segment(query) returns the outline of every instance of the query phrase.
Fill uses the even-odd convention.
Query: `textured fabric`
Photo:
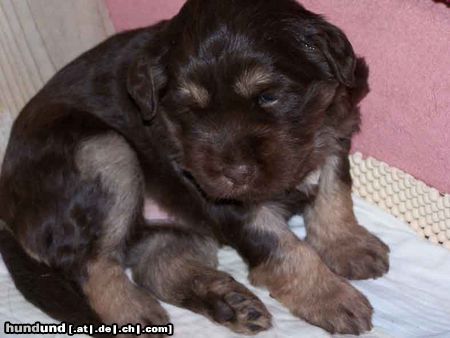
[[[357,152],[349,157],[353,184],[352,189],[353,193],[367,201],[375,204],[392,215],[405,221],[422,237],[427,239],[436,244],[440,244],[450,250],[450,194],[441,194],[434,188],[430,187],[406,173],[394,167],[389,166],[385,163],[369,157],[364,159],[361,153]]]
[[[450,251],[419,238],[408,226],[374,206],[356,197],[355,210],[359,221],[371,231],[381,237],[391,247],[391,270],[387,275],[377,280],[360,281],[353,284],[369,298],[375,310],[374,321],[375,328],[371,332],[362,336],[366,338],[403,337],[407,338],[420,337],[426,338],[435,337],[450,338]],[[285,337],[325,338],[331,336],[321,329],[310,325],[294,317],[276,301],[270,298],[267,291],[249,286],[265,303],[274,316],[274,328],[257,336],[262,338]],[[50,319],[24,300],[14,287],[2,262],[0,262],[0,323],[5,321],[18,322],[50,322]],[[208,338],[239,337],[223,327],[213,324],[204,317],[170,305],[165,305],[171,316],[171,320],[175,327],[175,337]],[[239,256],[231,249],[226,248],[220,251],[220,268],[230,273],[238,280],[248,285],[246,280],[247,270]],[[296,217],[290,222],[294,230],[300,237],[304,235],[301,217]],[[0,337],[3,337],[3,327],[0,327]],[[52,338],[61,336],[46,336]]]

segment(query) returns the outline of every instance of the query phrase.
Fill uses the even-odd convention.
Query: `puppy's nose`
[[[223,175],[227,178],[233,183],[238,185],[242,185],[247,183],[252,179],[254,172],[252,166],[243,164],[238,164],[240,165],[234,165],[226,166],[223,170]]]

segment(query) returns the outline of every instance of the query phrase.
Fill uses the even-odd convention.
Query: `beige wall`
[[[24,105],[55,72],[79,54],[91,47],[114,32],[103,0],[0,0],[0,164],[2,159],[10,127],[16,115]]]

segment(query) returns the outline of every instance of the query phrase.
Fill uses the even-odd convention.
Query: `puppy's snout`
[[[234,184],[239,185],[243,185],[249,183],[252,179],[254,175],[255,170],[251,165],[241,164],[236,164],[234,165],[230,165],[223,168],[223,175]]]

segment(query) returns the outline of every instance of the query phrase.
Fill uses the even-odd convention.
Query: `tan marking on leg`
[[[132,250],[131,255],[138,257],[132,268],[134,277],[137,283],[149,290],[159,298],[169,303],[187,308],[193,311],[204,315],[214,321],[229,328],[235,332],[247,334],[253,334],[269,328],[271,324],[271,316],[260,300],[244,286],[236,281],[227,273],[216,270],[218,245],[216,241],[207,237],[194,235],[190,232],[185,233],[167,232],[167,225],[163,225],[161,233],[153,233]]]
[[[165,311],[158,302],[151,294],[139,289],[127,277],[122,267],[115,261],[104,258],[99,258],[88,263],[87,278],[82,287],[92,307],[104,322],[109,324],[116,323],[122,325],[130,323],[140,323],[146,325],[150,323],[155,324],[164,324],[168,322],[168,317]]]
[[[131,226],[135,220],[136,214],[142,205],[143,183],[142,175],[137,158],[133,150],[121,136],[113,133],[109,133],[85,140],[78,147],[75,159],[82,176],[87,179],[100,179],[102,187],[109,195],[109,212],[102,226],[102,234],[99,241],[97,258],[87,263],[87,278],[82,284],[82,288],[90,304],[102,320],[108,324],[115,323],[122,325],[130,323],[138,323],[142,325],[155,324],[164,324],[168,322],[168,315],[155,298],[148,292],[140,289],[132,283],[124,272],[124,268],[119,261],[111,257],[117,257],[121,259],[121,245],[123,245]]]
[[[320,265],[321,261],[312,249],[297,237],[289,228],[284,215],[285,211],[273,203],[272,205],[263,205],[258,211],[251,226],[256,230],[265,232],[271,234],[277,238],[279,244],[266,262],[252,270],[250,274],[251,281],[257,285],[266,285],[263,279],[276,275],[303,272],[302,275],[308,278],[313,276],[310,273],[310,265]]]
[[[200,266],[211,268],[217,267],[218,263],[217,256],[218,244],[214,240],[198,236],[192,235],[187,238],[183,235],[175,233],[169,233],[162,231],[151,235],[134,248],[131,254],[137,258],[133,268],[133,275],[135,280],[141,285],[152,291],[159,298],[165,301],[172,302],[180,296],[179,290],[189,285],[193,272]],[[164,224],[160,226],[163,229],[170,229],[170,224]]]
[[[371,328],[372,308],[365,297],[344,280],[334,275],[322,261],[317,253],[306,243],[297,238],[289,229],[279,209],[272,207],[263,206],[255,218],[254,227],[263,231],[268,231],[278,238],[279,245],[265,262],[257,266],[250,271],[249,279],[253,285],[267,287],[273,297],[282,303],[294,314],[313,324],[320,326],[331,332],[348,333],[358,334]]]
[[[318,253],[331,270],[340,275],[352,279],[376,278],[387,272],[389,266],[388,255],[389,249],[385,244],[358,224],[353,211],[353,204],[351,196],[351,186],[342,182],[337,173],[339,162],[338,158],[330,157],[323,167],[319,182],[319,188],[318,193],[313,203],[305,209],[304,216],[307,229],[307,240]]]
[[[141,170],[135,152],[122,137],[114,133],[109,133],[104,135],[94,137],[84,141],[79,145],[76,155],[76,163],[83,177],[93,179],[100,177],[102,183],[102,187],[111,195],[111,204],[109,208],[110,211],[104,225],[104,229],[101,242],[101,246],[104,251],[112,250],[122,243],[126,236],[131,222],[142,202],[142,190],[143,180]]]
[[[338,162],[340,160],[334,157],[330,157],[321,169],[321,173],[319,181],[319,188],[317,196],[311,206],[306,208],[304,215],[308,230],[308,236],[312,232],[319,232],[321,236],[334,236],[337,231],[341,231],[340,226],[348,227],[357,224],[353,211],[353,203],[351,197],[351,187],[341,182],[336,173]]]

